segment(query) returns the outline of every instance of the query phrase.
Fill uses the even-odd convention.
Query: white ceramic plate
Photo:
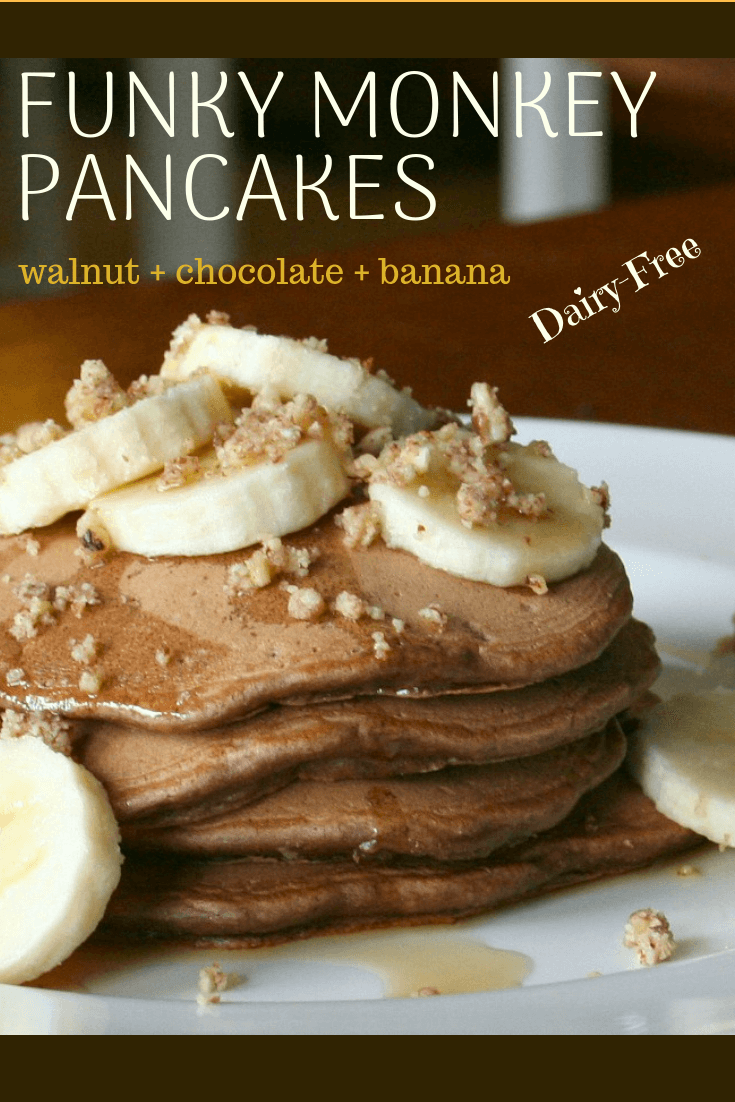
[[[198,969],[213,963],[213,953],[142,951],[118,955],[82,953],[47,979],[52,989],[0,987],[0,1033],[5,1034],[448,1034],[664,1034],[735,1034],[735,852],[706,847],[654,869],[558,893],[457,927],[388,932],[370,937],[315,939],[283,950],[219,955],[223,970],[246,978],[224,994],[221,1005],[200,1010],[195,1003]],[[655,628],[671,670],[695,665],[719,638],[731,632],[735,603],[735,439],[637,428],[519,419],[520,439],[548,438],[561,460],[577,467],[586,482],[611,484],[614,522],[608,540],[624,556],[636,596],[636,613]],[[646,905],[667,914],[679,944],[676,959],[652,969],[639,969],[620,939],[629,913]],[[521,987],[422,998],[386,997],[390,993],[434,987],[446,992],[517,980],[526,973]],[[677,875],[684,863],[696,867],[697,875]]]

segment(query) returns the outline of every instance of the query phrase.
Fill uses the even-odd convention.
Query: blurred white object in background
[[[575,129],[578,133],[602,131],[602,136],[570,136],[570,73],[601,72],[594,65],[578,58],[502,58],[501,63],[501,126],[500,131],[501,205],[502,219],[507,222],[539,221],[600,209],[610,201],[611,186],[610,159],[610,123],[608,107],[608,79],[579,76],[574,79]],[[584,101],[598,100],[596,105],[585,105]],[[522,138],[517,133],[519,121],[522,128]],[[529,106],[519,109],[518,100]]]

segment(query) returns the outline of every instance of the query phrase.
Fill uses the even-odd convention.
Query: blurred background
[[[203,254],[211,262],[265,262],[277,256],[306,257],[413,235],[446,234],[503,221],[534,221],[597,209],[631,197],[685,190],[735,178],[735,62],[730,58],[473,59],[63,58],[2,58],[0,70],[0,301],[64,292],[63,288],[24,286],[17,264],[65,262],[72,255],[82,263],[117,264],[134,257],[147,272],[148,261],[166,266]],[[522,70],[537,94],[546,68],[556,66],[619,72],[635,104],[653,69],[658,75],[641,108],[638,139],[631,140],[629,111],[609,81],[594,81],[598,107],[577,109],[583,129],[605,129],[605,139],[565,139],[566,82],[559,79],[560,139],[553,143],[529,130],[521,143],[514,141],[502,93],[512,88],[512,71]],[[389,118],[390,89],[399,75],[417,68],[431,76],[439,92],[439,122],[424,138],[409,138],[397,133]],[[370,69],[377,73],[377,139],[368,137],[366,98],[361,102],[349,127],[342,126],[331,108],[325,104],[321,138],[314,138],[314,71],[320,69],[346,114]],[[128,137],[128,71],[133,69],[160,105],[166,104],[168,72],[177,71],[177,135],[174,146],[147,108],[141,105],[137,136]],[[174,218],[167,223],[137,182],[133,220],[125,219],[125,154],[131,152],[159,193],[163,194],[165,153],[174,151]],[[54,192],[32,199],[30,222],[21,221],[20,165],[23,152],[43,152],[59,163],[60,181]],[[465,98],[462,105],[460,137],[452,137],[452,80],[456,69],[491,118],[494,71],[501,72],[501,136],[495,139]],[[231,214],[221,221],[201,222],[186,210],[182,186],[187,164],[202,152],[225,156],[228,168],[203,164],[196,179],[213,212],[229,202]],[[282,222],[273,202],[252,201],[242,223],[233,217],[257,154],[265,152],[288,217]],[[413,171],[436,194],[437,212],[428,220],[402,220],[393,212],[396,200],[415,218],[426,209],[426,200],[397,179],[396,164],[406,153],[420,153],[434,160],[432,172]],[[85,157],[95,153],[117,218],[111,223],[102,202],[81,201],[71,223],[64,216]],[[235,137],[223,138],[212,111],[203,110],[201,137],[188,137],[192,70],[199,71],[202,101],[217,93],[221,71],[228,74],[228,89],[217,103]],[[307,196],[305,219],[298,221],[294,207],[296,153],[304,156],[306,181],[317,181],[324,170],[324,154],[332,156],[332,172],[324,187],[339,221],[330,221],[314,193]],[[382,162],[364,162],[363,178],[380,182],[380,191],[361,191],[362,209],[385,211],[384,219],[349,220],[349,155],[382,153]],[[404,130],[419,134],[427,125],[430,101],[413,77],[401,90],[400,115]],[[90,134],[102,129],[105,119],[106,72],[112,74],[116,110],[109,130],[94,141],[77,135],[68,123],[68,72],[76,73],[77,125]],[[54,98],[54,108],[32,108],[30,139],[21,137],[21,72],[54,72],[54,81],[35,81],[31,99]],[[281,68],[285,79],[266,112],[266,137],[258,139],[255,112],[236,72],[244,70],[262,104]],[[36,188],[48,180],[49,165],[34,163]],[[553,92],[544,103],[554,111]]]

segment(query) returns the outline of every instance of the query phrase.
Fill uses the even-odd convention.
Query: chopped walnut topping
[[[368,481],[379,465],[379,461],[377,457],[367,452],[366,454],[358,455],[345,463],[345,469],[348,476],[362,482]]]
[[[352,443],[352,425],[344,416],[328,413],[311,395],[296,395],[292,401],[284,403],[271,394],[262,394],[255,397],[252,406],[243,410],[232,426],[222,426],[215,441],[215,451],[220,469],[225,474],[263,460],[274,463],[281,461],[287,453],[306,439],[330,439],[338,449],[346,451]]]
[[[364,435],[356,446],[357,455],[364,456],[368,455],[375,457],[379,456],[383,449],[392,442],[393,438],[390,427],[386,426],[381,426],[371,430]]]
[[[230,326],[231,318],[229,314],[225,312],[216,310],[210,310],[206,316],[206,324],[213,325]]]
[[[44,422],[31,422],[21,425],[14,433],[4,434],[0,439],[0,467],[34,452],[66,435],[66,431],[52,420],[48,420]]]
[[[358,621],[365,616],[367,612],[365,602],[357,596],[349,592],[343,591],[337,597],[334,603],[334,611],[346,619],[353,621]]]
[[[554,458],[553,452],[548,442],[540,440],[535,440],[530,442],[527,447],[528,451],[543,458]]]
[[[540,575],[535,574],[527,576],[526,583],[531,590],[537,595],[542,596],[548,593],[548,585],[545,579]]]
[[[51,748],[68,756],[71,754],[70,723],[59,716],[47,713],[25,713],[7,709],[3,714],[0,729],[0,738],[8,739],[30,736],[39,738]]]
[[[393,618],[391,622],[394,630],[397,634],[402,634],[405,629],[405,621],[397,618]]]
[[[175,381],[166,379],[159,375],[150,376],[142,375],[138,379],[133,381],[128,388],[127,393],[128,397],[134,402],[151,397],[157,397],[163,394],[171,387],[176,385]]]
[[[292,619],[309,621],[318,619],[323,613],[326,607],[324,600],[316,589],[310,588],[299,589],[298,587],[291,587],[288,605],[288,614]]]
[[[178,488],[195,481],[201,477],[201,465],[198,456],[186,455],[166,463],[161,474],[157,480],[156,487],[158,491],[163,492]]]
[[[120,386],[101,360],[87,360],[82,365],[79,379],[74,382],[65,399],[66,414],[70,424],[76,429],[109,416],[131,405],[132,400]]]
[[[192,314],[173,331],[170,346],[164,357],[164,364],[171,362],[184,353],[198,332],[203,328],[204,324],[196,314]]]
[[[471,396],[468,404],[472,410],[472,423],[476,433],[484,445],[508,442],[515,433],[515,429],[507,412],[498,400],[498,388],[490,388],[487,383],[475,383],[471,389]]]
[[[15,668],[7,671],[6,676],[6,683],[11,687],[15,687],[23,685],[26,679],[26,675],[24,670],[20,668]]]
[[[229,980],[219,964],[216,963],[199,971],[197,1003],[203,1007],[219,1004],[221,1000],[220,995],[227,989]]]
[[[336,524],[344,530],[344,544],[349,549],[369,547],[381,532],[381,522],[379,513],[372,503],[367,503],[357,506],[349,507],[336,517]]]
[[[605,528],[610,527],[610,519],[609,515],[610,503],[610,497],[609,488],[606,483],[602,483],[600,487],[592,487],[590,491],[595,502],[603,509],[604,515],[604,519],[603,523]]]
[[[53,595],[49,585],[27,575],[23,581],[14,587],[14,592],[24,606],[15,616],[9,631],[10,635],[20,642],[35,638],[40,627],[52,625],[55,621],[54,607],[52,603]]]
[[[548,510],[544,494],[518,493],[507,473],[508,455],[502,449],[507,442],[505,431],[496,426],[506,423],[499,414],[494,414],[483,398],[477,408],[482,409],[478,416],[484,435],[474,434],[456,423],[449,423],[432,432],[424,431],[389,445],[384,450],[367,478],[371,483],[384,482],[403,488],[421,479],[420,493],[425,497],[432,481],[444,488],[459,485],[456,492],[457,508],[462,523],[468,528],[476,525],[489,526],[510,512],[530,517],[540,517]]]
[[[38,611],[42,606],[41,602],[36,602],[37,608],[26,609],[16,613],[11,626],[8,630],[10,635],[20,642],[35,638],[38,634],[38,627],[39,623],[49,624],[54,622],[52,618],[48,619]]]
[[[172,659],[172,655],[169,649],[165,647],[163,647],[156,650],[155,655],[155,659],[158,665],[163,668],[168,667]]]
[[[79,664],[86,666],[90,665],[99,652],[99,647],[95,638],[91,635],[87,635],[82,642],[72,641],[71,650],[71,656],[73,660]]]
[[[261,549],[254,552],[245,562],[234,564],[229,568],[225,590],[229,597],[241,596],[254,589],[265,588],[279,575],[285,574],[303,578],[307,577],[311,566],[318,556],[316,552],[303,548],[297,548],[284,545],[280,538],[265,540]]]
[[[373,646],[375,657],[379,660],[385,660],[391,649],[390,645],[386,641],[384,633],[380,632],[374,632],[372,636],[374,647]]]
[[[22,540],[22,544],[24,552],[31,557],[38,557],[41,547],[40,542],[32,536],[27,536]]]
[[[91,583],[84,582],[77,585],[59,586],[54,589],[53,606],[57,611],[62,612],[69,608],[77,619],[81,619],[86,608],[101,605],[101,598],[97,590]]]
[[[265,540],[263,547],[266,555],[271,563],[278,572],[303,578],[307,577],[311,566],[318,558],[318,552],[314,550],[285,546],[279,538]]]
[[[101,669],[86,669],[81,675],[79,681],[79,690],[89,696],[94,696],[98,695],[102,687],[104,680]]]
[[[447,623],[447,616],[435,604],[419,610],[418,616],[432,626],[443,630]]]
[[[649,908],[640,910],[631,915],[625,928],[624,945],[635,950],[640,964],[650,966],[663,962],[671,957],[675,949],[675,944],[668,920],[664,915]]]

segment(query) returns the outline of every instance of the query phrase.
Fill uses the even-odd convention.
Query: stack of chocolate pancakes
[[[0,574],[6,579],[34,578],[53,586],[93,585],[97,601],[77,616],[63,610],[33,638],[17,641],[7,629],[20,605],[11,583],[0,589],[0,705],[61,714],[73,721],[75,755],[104,783],[121,827],[126,858],[121,885],[110,903],[103,928],[108,934],[192,939],[202,943],[249,945],[322,931],[452,920],[563,885],[634,868],[692,845],[696,836],[663,818],[624,774],[625,723],[646,694],[659,668],[651,632],[633,619],[630,587],[619,558],[603,545],[590,568],[538,595],[527,588],[502,589],[446,574],[378,541],[367,549],[348,549],[332,516],[283,542],[313,552],[307,581],[325,598],[326,610],[317,620],[294,620],[288,613],[289,592],[280,582],[233,597],[227,572],[244,554],[150,560],[119,552],[101,567],[82,563],[72,521],[38,533],[39,553],[29,558],[21,537],[0,540]],[[73,644],[92,635],[102,684],[97,694],[81,693]],[[332,610],[337,596],[357,594],[374,613],[352,621]]]

